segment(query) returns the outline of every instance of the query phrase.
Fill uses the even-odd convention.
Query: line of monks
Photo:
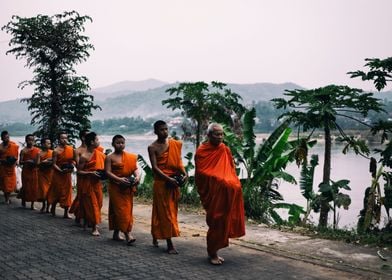
[[[104,154],[96,133],[85,131],[80,132],[81,145],[75,149],[68,144],[66,131],[59,133],[57,147],[52,151],[50,138],[41,138],[41,149],[34,146],[35,140],[34,135],[29,134],[25,136],[26,146],[19,152],[19,146],[10,140],[8,132],[4,130],[1,134],[0,155],[0,188],[3,192],[6,204],[11,204],[10,195],[16,188],[16,164],[22,165],[22,187],[17,196],[22,202],[22,207],[26,207],[26,202],[31,202],[31,209],[34,209],[34,201],[42,202],[41,212],[56,215],[57,204],[64,209],[63,218],[71,218],[70,213],[75,216],[75,222],[85,227],[91,227],[93,236],[100,236],[97,225],[101,224],[101,211],[103,199],[103,180],[107,180],[109,197],[109,230],[113,230],[113,240],[124,241],[130,246],[137,240],[132,236],[133,216],[133,197],[141,178],[137,163],[137,155],[125,151],[125,137],[116,134],[112,140],[113,152],[107,155]],[[236,174],[234,162],[230,150],[223,142],[223,130],[221,125],[213,123],[208,127],[207,134],[208,140],[197,149],[195,156],[195,181],[202,204],[206,212],[206,221],[209,228],[207,234],[207,250],[210,263],[214,265],[221,265],[225,260],[217,254],[218,250],[228,246],[230,238],[242,237],[245,233],[244,209],[241,184]],[[158,240],[166,240],[168,254],[178,254],[171,239],[180,235],[177,217],[180,188],[187,180],[188,176],[183,165],[181,156],[182,142],[168,137],[168,125],[161,120],[154,123],[154,129],[157,139],[147,147],[154,178],[151,232],[154,246],[159,247]],[[72,202],[72,173],[76,167],[77,173],[77,194]]]

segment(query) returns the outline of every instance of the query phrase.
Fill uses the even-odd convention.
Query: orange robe
[[[22,191],[21,196],[22,200],[28,202],[32,202],[37,201],[38,197],[38,173],[37,166],[28,163],[23,165],[21,176],[22,182]],[[23,154],[23,161],[29,160],[33,160],[35,161],[40,151],[40,149],[36,147],[32,147],[29,151]]]
[[[156,176],[154,177],[153,194],[153,203],[151,227],[151,233],[154,239],[166,239],[179,236],[180,234],[177,217],[178,211],[178,201],[180,197],[180,193],[179,188],[168,188],[166,185],[166,181]],[[169,148],[157,158],[157,164],[159,169],[168,176],[171,176],[177,173],[182,173],[184,169],[181,158],[181,154],[182,142],[173,139],[169,139]]]
[[[49,204],[51,204],[59,202],[60,206],[64,208],[71,206],[72,200],[72,177],[71,173],[62,173],[57,170],[53,168],[53,172],[51,184],[50,189],[48,195],[48,200]],[[56,164],[60,167],[64,164],[74,164],[73,153],[74,155],[73,147],[66,145],[62,153],[57,155],[57,160]]]
[[[1,190],[6,193],[10,193],[16,190],[17,181],[16,174],[16,163],[12,165],[8,165],[3,163],[0,166],[0,190]],[[6,150],[1,153],[0,155],[0,159],[3,160],[10,156],[14,157],[18,160],[19,150],[19,146],[15,143],[11,141],[9,141]]]
[[[241,184],[236,174],[232,155],[229,148],[222,143],[216,147],[208,142],[203,144],[196,150],[195,161],[196,168],[195,173],[195,181],[202,204],[206,212],[206,221],[209,228],[207,235],[207,249],[209,256],[215,253],[220,249],[229,246],[229,238],[236,238],[245,235],[244,211],[244,207]]]
[[[40,165],[38,169],[38,201],[43,201],[47,200],[49,189],[51,182],[53,172],[53,168],[52,165],[44,166],[46,165]],[[50,150],[47,150],[46,154],[40,155],[40,162],[52,158],[53,150],[49,149]]]
[[[74,214],[77,221],[81,219],[84,218],[82,211],[83,212],[80,208],[80,199],[82,191],[82,187],[86,184],[83,183],[83,176],[81,176],[77,174],[76,177],[77,192],[76,196],[72,202],[72,204],[69,210],[69,213]],[[101,146],[100,146],[95,149],[103,153],[104,152],[104,148]]]
[[[109,230],[119,230],[123,232],[131,232],[133,224],[133,196],[136,188],[125,188],[118,185],[115,181],[109,180],[109,184],[108,188],[109,194]],[[111,169],[113,174],[119,177],[128,177],[132,175],[137,168],[137,155],[125,152],[123,152],[122,157],[122,163],[112,163]]]
[[[98,177],[91,175],[80,175],[80,177],[83,177],[81,184],[84,184],[81,188],[80,199],[80,206],[81,214],[86,220],[88,224],[93,225],[99,224],[101,221],[101,211],[103,200],[103,192],[102,190],[103,186],[101,181]],[[104,169],[105,155],[99,150],[94,151],[90,161],[85,164],[83,171],[91,171],[102,170]]]

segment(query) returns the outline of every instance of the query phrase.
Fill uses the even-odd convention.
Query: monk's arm
[[[111,167],[112,163],[112,159],[110,155],[105,158],[105,171],[108,178],[118,183],[119,184],[129,184],[129,181],[125,178],[123,178],[119,177],[112,173],[112,169]]]
[[[23,161],[24,156],[24,152],[23,148],[20,152],[19,159],[19,164],[22,165],[24,164],[24,159]]]
[[[176,180],[175,179],[168,176],[163,172],[160,170],[157,164],[156,153],[154,147],[150,145],[148,148],[148,151],[151,165],[153,173],[166,181],[170,182],[176,186],[178,185]]]
[[[57,164],[57,160],[58,154],[57,156],[57,152],[56,150],[52,152],[54,153],[52,155],[53,161],[53,168],[58,171],[60,172],[64,172],[63,171]]]

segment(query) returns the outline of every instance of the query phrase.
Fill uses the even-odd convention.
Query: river
[[[341,153],[342,146],[334,145],[332,151],[332,160],[331,179],[335,181],[342,179],[349,179],[351,191],[341,191],[351,196],[351,204],[348,210],[338,209],[338,225],[340,229],[344,227],[351,228],[356,227],[359,212],[363,207],[363,199],[365,190],[371,183],[371,177],[369,171],[369,160],[356,155],[352,152],[345,155]],[[157,138],[153,135],[124,135],[126,139],[126,146],[125,150],[142,155],[148,162],[148,157],[147,146]],[[280,182],[279,191],[283,196],[285,202],[297,204],[301,206],[306,206],[306,201],[300,190],[299,185],[295,185],[284,182]],[[309,155],[314,154],[318,154],[319,158],[319,164],[316,168],[315,173],[314,188],[317,192],[318,185],[322,180],[323,144],[318,144],[310,150]],[[286,172],[294,176],[298,183],[299,179],[300,170],[294,162],[287,167]],[[99,136],[101,145],[106,149],[110,149],[112,136],[104,135]],[[194,145],[189,142],[184,142],[183,147],[183,156],[188,152],[194,152]],[[20,145],[24,142],[24,137],[13,137],[12,139]],[[381,226],[386,222],[386,213],[383,207]],[[318,215],[312,212],[311,218],[317,225]],[[260,142],[264,135],[259,135],[256,142]],[[332,224],[332,212],[330,212],[329,219],[329,223]],[[283,209],[280,213],[284,217],[288,216]]]

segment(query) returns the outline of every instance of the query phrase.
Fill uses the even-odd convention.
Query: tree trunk
[[[331,161],[331,136],[330,129],[328,123],[328,121],[324,121],[325,143],[324,159],[323,174],[323,182],[324,184],[328,184],[330,183]],[[321,198],[321,207],[319,221],[319,227],[327,227],[328,221],[329,204],[327,200],[327,198],[322,195]]]

